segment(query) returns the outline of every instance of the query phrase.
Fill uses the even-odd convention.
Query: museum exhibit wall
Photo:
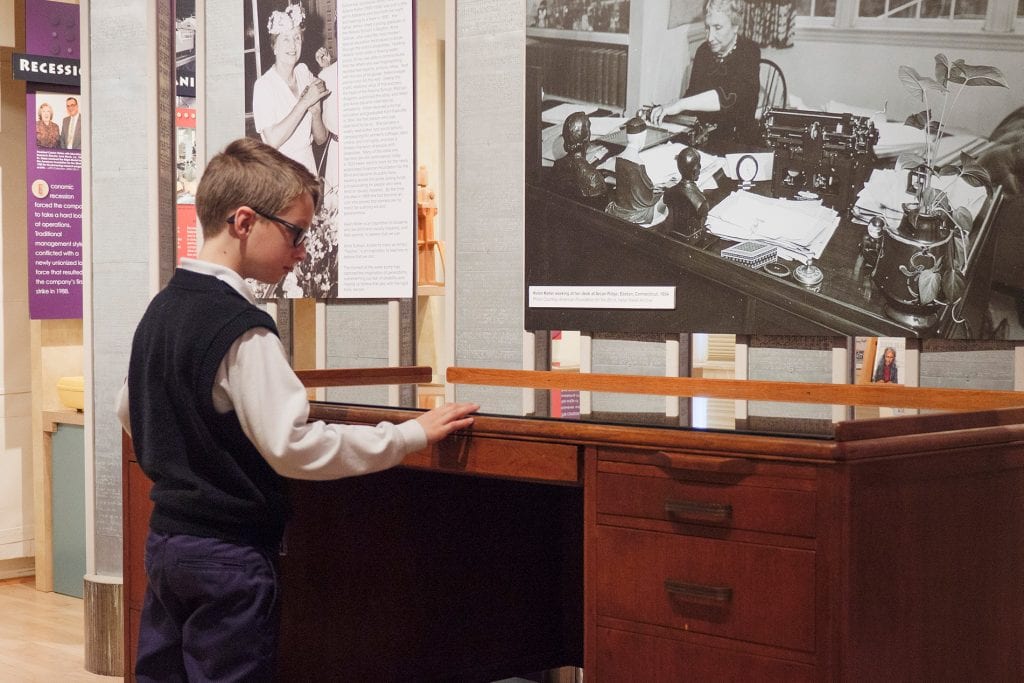
[[[200,104],[200,119],[206,133],[206,158],[210,157],[232,140],[245,135],[244,106],[243,19],[241,2],[206,2],[205,63],[206,75],[203,100]],[[388,365],[388,304],[380,301],[351,303],[329,300],[323,307],[325,367],[379,367]],[[387,387],[360,387],[349,389],[330,389],[325,393],[328,400],[345,400],[379,404],[387,402]],[[315,334],[315,329],[308,325],[296,332],[302,334]]]
[[[525,360],[516,340],[521,331],[522,272],[511,264],[521,263],[523,207],[520,140],[514,132],[522,129],[525,114],[517,98],[507,95],[525,90],[522,62],[526,39],[518,4],[487,0],[457,3],[456,210],[458,218],[456,364],[517,368]],[[1012,67],[1021,61],[1021,36],[984,37],[984,50],[976,40],[951,41],[949,36],[916,34],[897,43],[879,33],[835,32],[822,40],[821,32],[798,32],[794,49],[766,51],[766,55],[782,63],[792,93],[801,94],[810,106],[833,99],[868,106],[881,96],[893,112],[910,108],[896,74],[896,65],[907,62],[927,74],[936,51],[984,64],[993,52],[1005,61],[1010,89],[958,104],[958,122],[984,134],[1019,103],[1024,87],[1024,70]],[[907,346],[915,358],[920,350],[920,381],[922,385],[983,389],[1018,388],[1020,353],[1015,343],[927,342],[920,344],[910,341]],[[852,339],[759,337],[743,346],[749,350],[745,378],[825,382],[850,381]],[[639,374],[658,373],[665,354],[650,350],[651,341],[604,340],[597,334],[591,347],[593,372],[600,367]],[[667,15],[668,0],[649,0],[633,4],[646,33]],[[827,417],[827,409],[805,406],[749,405],[751,413]],[[645,41],[643,59],[666,65],[678,46],[673,41]],[[517,398],[508,391],[459,388],[460,399],[501,392],[512,406]],[[633,402],[609,397],[611,410]],[[985,371],[961,372],[952,368],[974,367],[983,363]],[[857,78],[831,78],[828,73],[855,73]],[[836,355],[846,359],[846,366],[837,368]],[[648,86],[651,93],[666,86]],[[630,74],[640,67],[631,62]]]
[[[461,0],[453,5],[454,21],[446,55],[454,61],[454,98],[445,104],[454,117],[452,151],[437,179],[452,177],[455,185],[442,196],[454,198],[445,223],[457,227],[448,237],[450,336],[450,365],[512,369],[544,366],[534,355],[537,340],[523,332],[523,163],[525,30],[522,4],[498,0]],[[132,330],[155,287],[150,268],[155,210],[146,179],[153,169],[148,92],[147,2],[140,0],[90,0],[82,6],[87,11],[92,64],[90,88],[93,167],[89,197],[92,219],[92,317],[90,325],[94,415],[96,569],[100,572],[120,572],[120,428],[109,407],[124,375]],[[242,4],[216,0],[198,4],[206,23],[199,107],[206,157],[243,133]],[[323,360],[327,367],[386,366],[395,323],[387,301],[347,302],[322,305]],[[741,339],[746,354],[742,376],[758,379],[828,382],[848,380],[850,371],[836,371],[837,350],[848,355],[849,339]],[[1007,377],[1013,377],[1017,354],[1013,344],[994,345],[977,357],[970,344],[948,343],[934,352],[921,352],[921,379],[945,386],[1004,389]],[[661,375],[671,371],[665,341],[637,334],[635,338],[593,334],[587,363],[592,372]],[[520,413],[532,407],[528,392],[509,388],[459,386],[454,392],[456,399],[482,401],[490,412]],[[594,396],[593,410],[662,411],[666,403],[661,397]],[[385,387],[327,391],[328,399],[380,403],[390,400]],[[963,367],[969,357],[985,364],[986,371],[953,376],[940,369],[952,363]],[[793,414],[787,407],[754,405],[747,410]],[[912,61],[928,63],[934,48],[923,45]],[[679,354],[689,353],[684,341]]]
[[[158,284],[152,264],[156,251],[157,207],[151,177],[156,171],[156,157],[154,52],[149,3],[139,0],[90,0],[82,5],[82,23],[87,24],[90,70],[82,91],[90,107],[90,141],[84,143],[83,156],[90,159],[86,173],[92,182],[83,194],[90,219],[89,246],[84,252],[87,285],[91,281],[91,323],[86,326],[87,352],[91,357],[93,434],[94,510],[94,574],[121,574],[121,428],[113,409],[115,397],[125,378],[133,330]]]

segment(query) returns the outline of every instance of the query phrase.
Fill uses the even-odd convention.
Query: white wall
[[[779,63],[785,75],[789,93],[799,95],[809,108],[817,108],[832,99],[879,110],[887,100],[890,120],[901,120],[923,109],[922,103],[906,94],[897,76],[899,65],[913,66],[922,76],[933,74],[935,53],[944,53],[951,60],[962,58],[969,64],[985,64],[999,67],[1009,82],[1009,89],[990,87],[969,88],[960,99],[949,123],[967,128],[976,134],[987,135],[1008,113],[1024,104],[1024,38],[1018,37],[1016,49],[959,48],[950,46],[951,38],[909,41],[905,44],[890,44],[881,33],[874,42],[866,43],[811,40],[803,37],[798,31],[794,47],[782,50],[768,49],[763,51],[763,56]]]
[[[11,80],[11,49],[0,47],[0,269],[0,411],[0,561],[33,556],[32,459],[31,377],[29,358],[30,328],[28,313],[25,153],[25,84]],[[14,21],[13,8],[0,6],[0,18]]]
[[[10,47],[14,47],[15,43],[15,13],[14,0],[0,0],[0,46]]]

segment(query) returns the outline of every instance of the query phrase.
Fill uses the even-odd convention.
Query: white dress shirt
[[[291,368],[279,338],[268,329],[259,327],[250,329],[238,338],[225,355],[216,374],[212,393],[214,407],[221,414],[235,410],[244,432],[275,471],[280,475],[296,479],[323,480],[359,475],[386,469],[399,463],[407,453],[427,447],[426,433],[417,421],[410,420],[397,425],[385,421],[373,427],[331,424],[322,421],[308,422],[309,406],[306,390]],[[182,259],[180,268],[213,276],[226,283],[255,305],[255,297],[247,284],[238,274],[226,267],[194,259]],[[130,434],[128,385],[126,381],[117,396],[117,414],[126,431]]]

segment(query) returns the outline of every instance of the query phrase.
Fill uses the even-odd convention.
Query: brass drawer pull
[[[666,591],[670,594],[687,600],[708,603],[730,603],[732,596],[732,587],[710,586],[680,582],[671,580],[665,580],[664,584]]]
[[[664,505],[665,513],[670,516],[727,522],[731,520],[732,512],[732,506],[727,504],[685,500],[667,500]]]

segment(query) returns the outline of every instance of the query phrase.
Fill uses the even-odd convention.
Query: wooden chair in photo
[[[755,110],[755,115],[758,120],[762,119],[766,111],[771,108],[782,108],[786,107],[788,99],[787,87],[784,75],[780,67],[772,61],[767,59],[760,59],[759,76],[760,85],[757,106]]]

